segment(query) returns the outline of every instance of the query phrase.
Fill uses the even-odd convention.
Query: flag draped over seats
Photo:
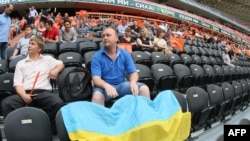
[[[142,96],[138,96],[128,95],[123,97],[116,101],[111,108],[107,108],[103,106],[94,103],[86,102],[75,102],[65,105],[61,110],[64,123],[70,139],[72,140],[85,141],[181,141],[185,140],[188,136],[190,132],[191,122],[191,116],[190,112],[183,113],[179,104],[172,91],[167,90],[158,94],[154,100],[152,101]]]

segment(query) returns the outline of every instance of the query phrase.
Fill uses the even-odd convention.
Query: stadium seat
[[[15,88],[13,86],[14,77],[14,73],[5,73],[1,75],[0,76],[0,102],[5,98],[11,95],[16,94]],[[0,115],[2,115],[1,108],[0,109]]]
[[[235,102],[236,102],[234,89],[233,85],[228,82],[223,82],[221,85],[223,92],[224,100],[226,103],[226,107],[223,114],[224,116],[223,118],[224,120],[228,117],[226,116],[231,116],[234,111]]]
[[[208,93],[203,89],[199,87],[191,87],[187,89],[186,93],[186,97],[188,105],[188,109],[191,113],[192,125],[191,133],[193,132],[200,131],[206,127],[208,120],[210,114],[212,109],[209,106],[209,102]]]
[[[52,136],[51,129],[50,120],[47,114],[42,110],[38,108],[30,107],[23,107],[15,110],[8,114],[5,119],[4,125],[4,129],[7,141],[52,141]]]
[[[138,82],[141,82],[147,85],[148,86],[151,93],[152,94],[153,94],[154,86],[154,79],[152,74],[150,68],[148,68],[148,66],[141,64],[135,64],[139,77]]]
[[[208,57],[204,55],[202,55],[201,57],[202,63],[203,61],[205,65],[206,64],[211,65],[212,63]]]
[[[61,43],[59,46],[59,55],[65,52],[78,52],[78,46],[77,42],[64,42],[66,43]]]
[[[241,110],[246,110],[244,109],[248,108],[249,100],[248,102],[249,94],[249,87],[247,81],[245,79],[241,79],[240,82],[242,86],[242,105]]]
[[[188,107],[186,99],[184,95],[184,94],[181,93],[177,91],[173,90],[172,91],[174,94],[180,105],[182,109],[182,112],[187,112],[188,111]]]
[[[190,68],[192,75],[196,76],[195,77],[195,84],[196,86],[200,86],[202,87],[206,85],[208,81],[206,80],[208,80],[208,76],[204,71],[202,67],[196,64],[192,64],[191,66],[190,64]]]
[[[88,70],[89,68],[90,73],[91,71],[91,64],[92,56],[98,51],[90,51],[84,54],[84,60],[85,66]]]
[[[7,73],[8,67],[8,61],[6,60],[0,60],[0,75],[5,73],[6,71]]]
[[[240,109],[242,106],[243,93],[242,92],[242,84],[240,82],[236,81],[232,81],[232,84],[234,88],[235,95],[234,100],[235,100],[234,111],[235,112],[239,110],[240,110]],[[233,114],[235,114],[234,112]]]
[[[172,68],[164,64],[153,64],[151,68],[152,74],[155,80],[156,87],[158,92],[159,92],[163,90],[170,90],[168,89],[174,90],[176,86],[177,78],[174,74],[174,72]]]
[[[177,88],[178,88],[180,92],[184,93],[188,87],[194,86],[195,81],[195,77],[194,74],[193,76],[189,67],[182,64],[175,64],[173,67],[174,73],[177,77]]]
[[[152,64],[158,64],[159,63],[169,65],[169,61],[165,54],[164,54],[161,52],[152,52],[151,55]]]
[[[58,53],[58,44],[56,43],[46,43],[44,48],[42,52],[43,53],[53,54],[53,57],[54,55],[57,59]]]
[[[56,115],[55,122],[56,120],[56,126],[58,134],[57,134],[60,140],[61,141],[70,141],[66,128],[64,124],[63,117],[62,119],[61,111],[59,110]]]
[[[91,51],[95,51],[99,50],[99,49],[98,45],[94,42],[80,42],[79,45],[79,50],[80,54],[84,57],[84,54],[87,52]]]
[[[215,75],[215,71],[214,68],[210,65],[203,65],[203,68],[206,75],[207,73],[208,77],[208,84],[214,84],[218,82],[220,82],[220,78],[218,76],[220,75],[216,74]]]
[[[181,55],[180,55],[184,65],[189,66],[194,63],[193,62],[193,61],[191,56],[187,54],[182,53]]]
[[[152,65],[152,63],[151,56],[148,54],[142,51],[133,51],[131,54],[132,58],[134,62],[134,63],[138,64],[142,64],[146,66],[150,69]]]
[[[19,61],[27,57],[25,56],[18,56],[14,58],[9,62],[8,71],[9,72],[10,72],[14,73],[15,71],[16,66]]]
[[[201,66],[205,64],[205,62],[203,62],[200,56],[194,54],[194,55],[191,56],[194,64],[201,65]]]
[[[65,52],[61,54],[58,56],[58,59],[62,61],[64,63],[65,67],[69,67],[74,66],[79,67],[77,66],[82,66],[83,60],[83,59],[80,53],[76,52]]]
[[[208,126],[211,127],[213,123],[218,122],[219,122],[223,119],[223,115],[224,111],[226,108],[226,102],[224,100],[223,91],[221,87],[217,85],[213,84],[208,84],[206,90],[207,90],[209,99],[210,107],[213,107],[213,111],[211,113],[209,118],[209,122]]]
[[[167,54],[168,59],[170,63],[170,67],[172,67],[176,64],[184,64],[184,62],[178,54],[172,53],[171,54]]]

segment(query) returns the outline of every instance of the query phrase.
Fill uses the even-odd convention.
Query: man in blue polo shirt
[[[113,98],[121,97],[127,94],[140,95],[150,98],[150,93],[149,89],[146,85],[142,83],[138,83],[138,74],[135,66],[131,56],[127,51],[121,48],[117,47],[118,35],[117,31],[110,27],[103,30],[102,39],[104,47],[102,48],[92,57],[91,66],[92,79],[94,84],[94,88],[92,97],[92,101],[99,104],[104,105],[105,101],[109,101]],[[129,75],[129,80],[128,82],[125,75]]]
[[[9,32],[11,24],[11,20],[9,16],[10,14],[13,10],[13,5],[11,4],[7,4],[5,7],[4,13],[0,14],[0,59],[7,60],[7,49],[9,41]]]

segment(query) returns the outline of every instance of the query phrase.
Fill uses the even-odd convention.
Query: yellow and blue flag
[[[141,96],[126,95],[115,102],[111,108],[107,108],[98,104],[85,101],[70,103],[61,108],[61,111],[64,123],[69,136],[70,140],[85,141],[182,141],[188,138],[191,126],[191,116],[190,112],[183,113],[179,104],[172,91],[168,90],[159,93],[153,101],[145,97]]]

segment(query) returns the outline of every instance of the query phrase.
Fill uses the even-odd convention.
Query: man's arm
[[[49,74],[50,79],[56,79],[58,75],[64,68],[65,67],[63,63],[62,64],[58,64]]]

